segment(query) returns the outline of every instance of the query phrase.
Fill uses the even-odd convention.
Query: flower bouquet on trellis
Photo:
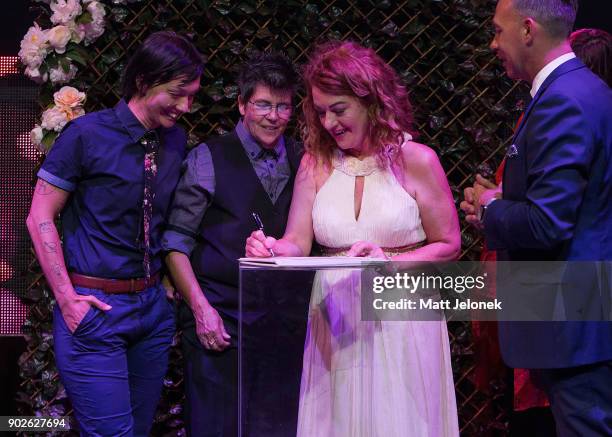
[[[91,0],[57,0],[43,2],[48,4],[51,12],[50,21],[54,26],[48,29],[41,28],[37,22],[29,29],[20,44],[19,57],[25,68],[24,72],[26,76],[52,90],[58,85],[67,83],[74,79],[78,71],[77,63],[86,67],[87,52],[84,47],[92,43],[104,33],[106,9],[100,1]],[[31,132],[32,143],[43,153],[49,150],[58,134],[69,121],[85,113],[82,105],[85,100],[85,94],[73,87],[65,86],[54,94],[52,102],[41,101],[41,106],[45,109],[42,115],[40,124],[37,124]]]

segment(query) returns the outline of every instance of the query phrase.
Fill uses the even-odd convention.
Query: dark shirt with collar
[[[72,121],[57,139],[38,173],[38,177],[53,185],[71,193],[62,213],[63,247],[67,270],[83,274],[106,278],[128,278],[143,277],[142,210],[144,183],[144,160],[145,150],[140,141],[146,130],[131,111],[125,101],[121,100],[114,108],[87,114]],[[155,195],[151,228],[151,272],[155,272],[161,268],[161,238],[172,195],[180,176],[180,167],[185,155],[186,136],[182,129],[175,127],[156,129],[160,144],[157,162],[158,170],[155,182]]]
[[[215,170],[208,144],[202,143],[190,152],[183,165],[183,173],[182,178],[177,188],[177,192],[169,220],[170,228],[165,232],[162,244],[165,250],[175,250],[190,255],[196,245],[196,236],[201,222],[215,195]],[[248,132],[241,119],[236,126],[235,132],[256,174],[271,202],[275,203],[291,178],[292,174],[285,144],[285,138],[281,136],[278,143],[271,153],[267,153]]]

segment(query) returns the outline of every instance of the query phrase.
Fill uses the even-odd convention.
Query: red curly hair
[[[303,74],[306,86],[306,95],[302,103],[303,114],[300,125],[306,151],[329,164],[336,145],[335,141],[321,124],[313,103],[312,88],[316,87],[325,93],[335,95],[348,95],[358,98],[367,109],[370,122],[368,133],[368,141],[371,148],[378,156],[380,163],[385,163],[395,155],[403,141],[404,133],[415,134],[412,128],[413,113],[406,88],[395,70],[385,62],[372,50],[353,42],[339,41],[333,41],[317,45],[304,69]]]

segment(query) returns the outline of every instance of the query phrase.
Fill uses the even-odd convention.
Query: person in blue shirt
[[[40,169],[27,224],[39,262],[56,299],[53,326],[55,354],[60,377],[73,406],[81,435],[112,436],[148,436],[167,367],[168,354],[175,329],[174,312],[159,279],[162,262],[160,242],[172,194],[179,179],[181,163],[185,155],[186,135],[176,124],[177,118],[190,110],[194,96],[199,89],[203,65],[202,56],[188,39],[172,32],[158,32],[149,36],[128,61],[123,76],[123,99],[113,108],[87,114],[70,122],[56,141]],[[62,240],[53,221],[61,213]]]

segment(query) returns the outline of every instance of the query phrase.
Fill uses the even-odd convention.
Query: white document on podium
[[[291,267],[314,268],[347,267],[361,267],[373,265],[381,265],[391,261],[379,258],[357,257],[279,257],[257,258],[239,258],[240,265],[252,267]]]

